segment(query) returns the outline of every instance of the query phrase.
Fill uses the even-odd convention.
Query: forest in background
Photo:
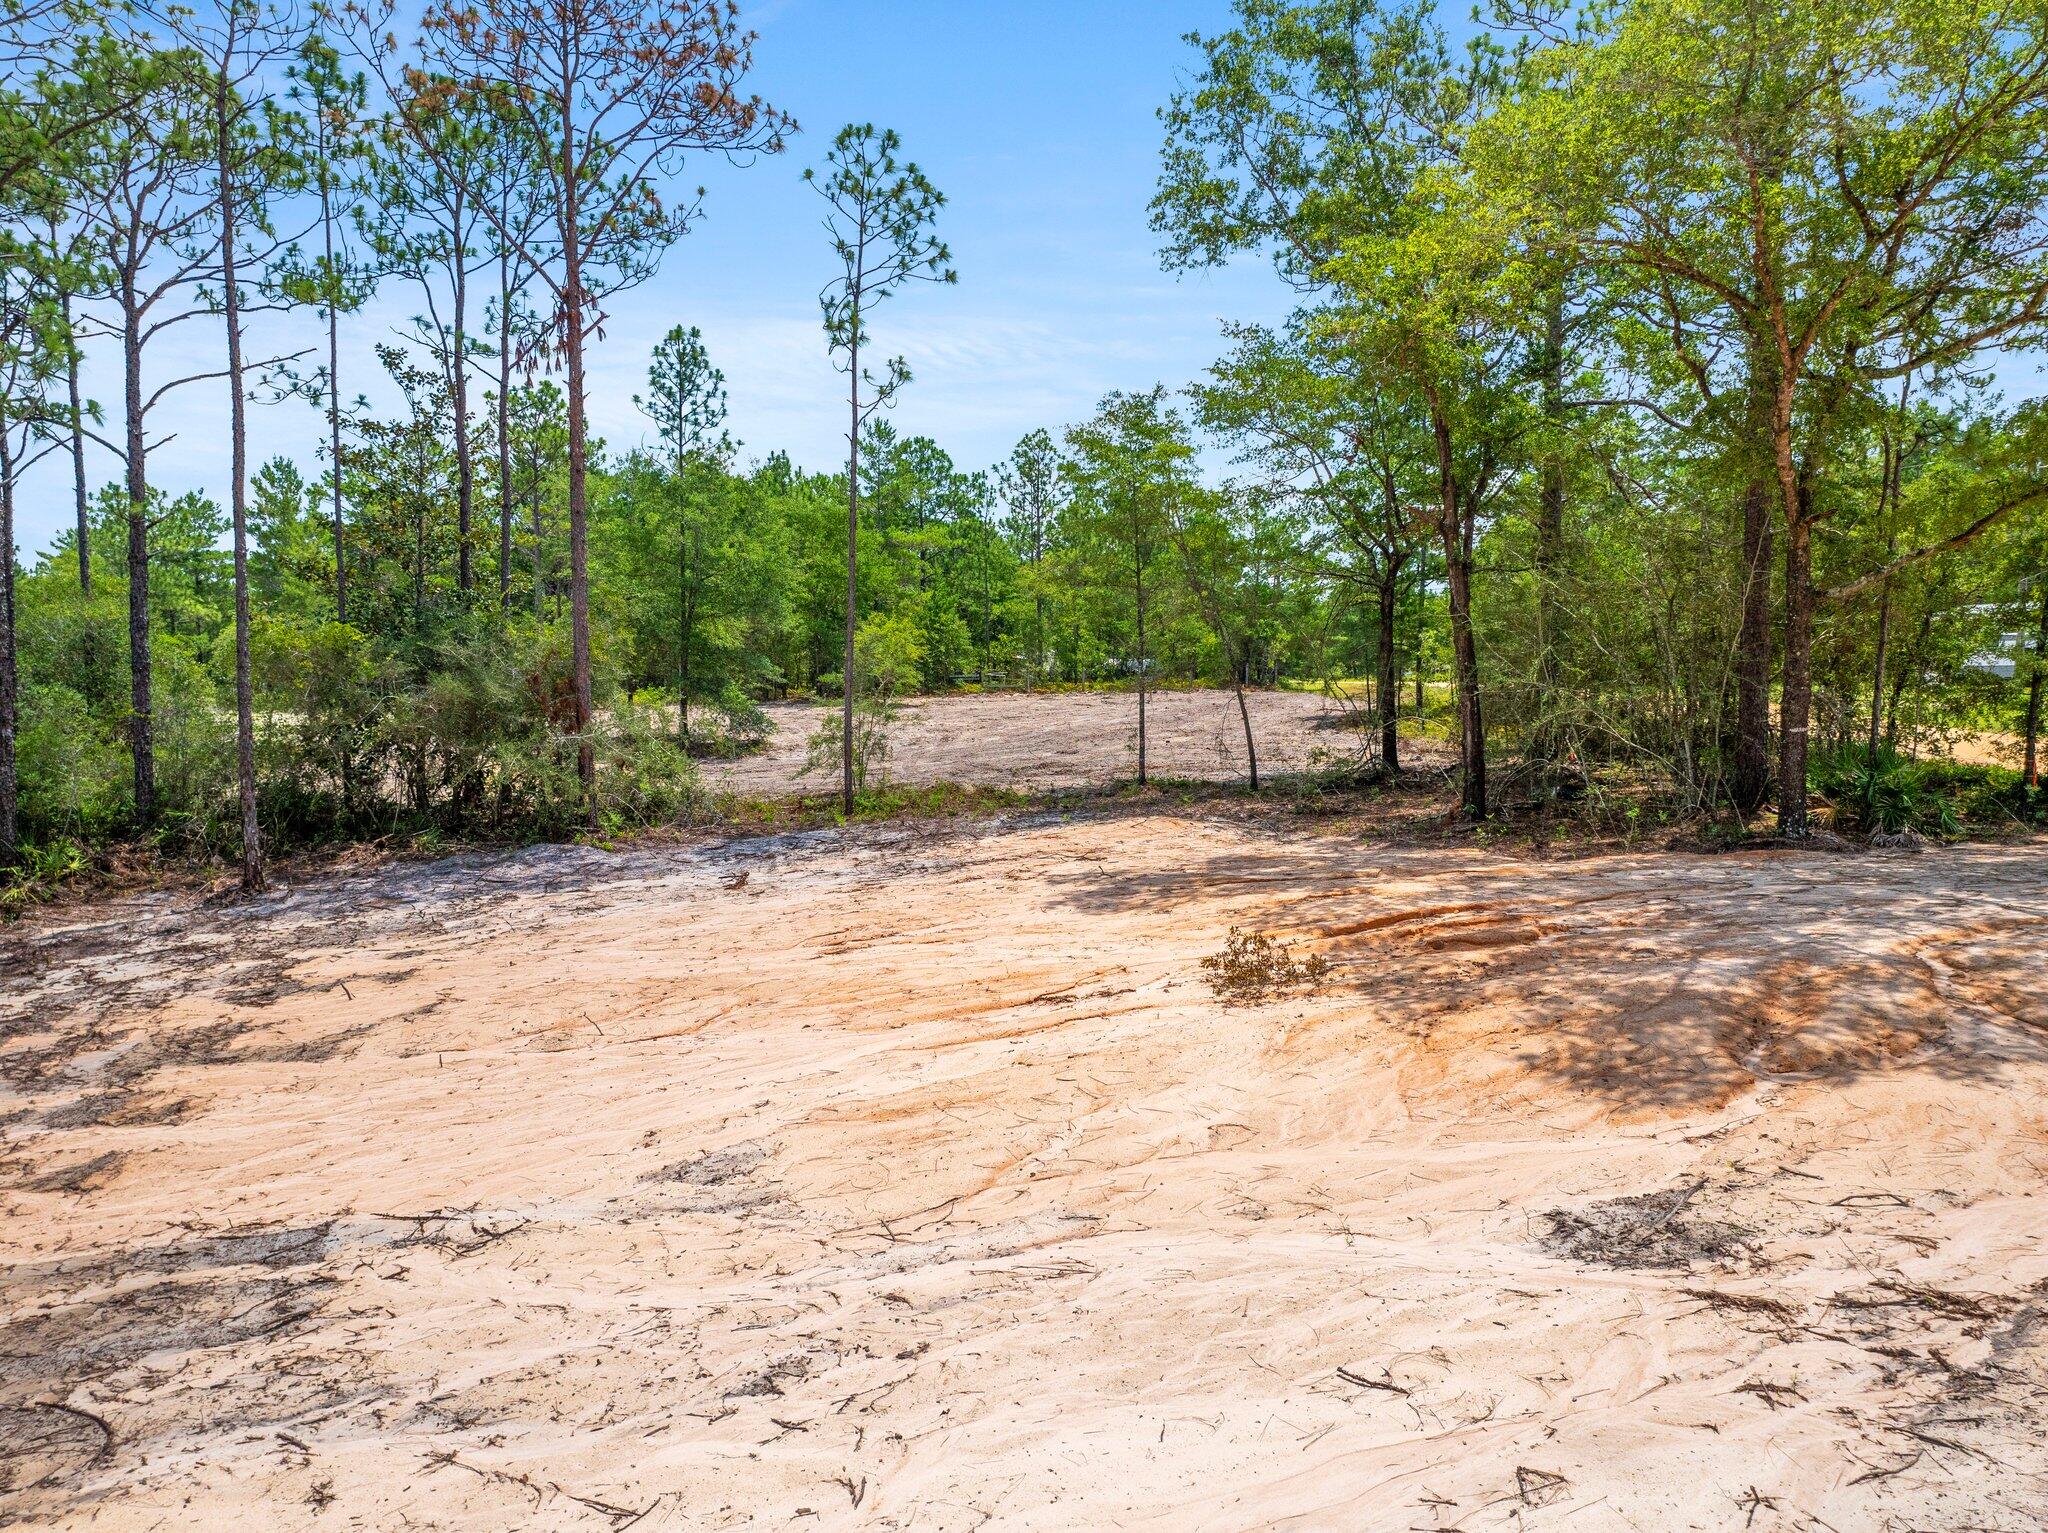
[[[845,709],[812,742],[823,785],[842,769],[848,805],[883,752],[894,698],[957,686],[1129,685],[1169,681],[1339,687],[1378,714],[1361,748],[1391,774],[1430,682],[1448,698],[1462,813],[1583,792],[1596,779],[1644,785],[1678,814],[1764,813],[1798,836],[1818,791],[1870,829],[1953,830],[1955,771],[1916,759],[1967,733],[2013,739],[2016,770],[1967,774],[1976,809],[2034,820],[2048,618],[2048,420],[1992,380],[2039,350],[2048,302],[2048,11],[2039,6],[1648,0],[1564,17],[1517,13],[1454,43],[1431,8],[1335,0],[1240,0],[1230,29],[1190,39],[1150,215],[1170,269],[1263,256],[1300,302],[1286,325],[1230,327],[1211,375],[1181,396],[1136,380],[1086,420],[1030,432],[1002,464],[970,468],[877,410],[916,385],[887,354],[887,297],[910,281],[950,279],[941,198],[888,133],[851,127],[821,152],[823,333],[848,382],[849,467],[823,474],[727,438],[722,379],[687,316],[655,347],[641,404],[658,445],[619,453],[589,436],[585,366],[608,296],[647,279],[700,210],[679,179],[700,154],[776,163],[795,126],[751,92],[754,42],[730,5],[568,0],[430,8],[415,27],[356,7],[296,15],[255,0],[212,0],[176,14],[72,3],[13,8],[0,110],[0,579],[0,849],[19,877],[50,879],[125,838],[235,859],[260,883],[262,848],[404,832],[507,835],[609,830],[701,812],[697,759],[758,744],[768,697],[840,693]],[[234,410],[217,492],[168,496],[150,477],[151,413],[182,388],[224,390]],[[76,523],[48,549],[15,549],[15,487],[44,458],[68,466]],[[253,409],[319,410],[328,444],[319,462],[246,461]],[[343,355],[337,321],[381,287],[408,293],[420,317],[371,356]],[[281,357],[269,337],[287,308],[319,316],[327,344]],[[82,399],[78,357],[118,357],[123,398]],[[183,375],[165,336],[218,335],[218,359]],[[358,399],[372,371],[392,381],[402,408],[373,412]],[[119,458],[119,483],[87,482],[87,441]]]

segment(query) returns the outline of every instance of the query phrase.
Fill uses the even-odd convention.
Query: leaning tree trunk
[[[1243,669],[1235,669],[1233,673],[1235,693],[1247,750],[1249,781],[1250,790],[1255,793],[1259,791],[1260,784],[1253,728],[1249,715]],[[1249,665],[1248,656],[1244,665]]]

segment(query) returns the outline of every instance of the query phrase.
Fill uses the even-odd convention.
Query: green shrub
[[[1816,753],[1809,766],[1809,786],[1832,807],[1838,827],[1882,837],[1902,837],[1911,834],[1951,837],[1961,833],[1960,787],[1966,781],[1979,780],[1995,768],[1958,768],[1955,763],[1914,761],[1883,747],[1873,759],[1861,746]]]

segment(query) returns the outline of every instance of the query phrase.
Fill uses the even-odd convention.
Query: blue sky
[[[1146,219],[1161,139],[1155,114],[1193,58],[1181,35],[1226,23],[1227,0],[759,0],[742,12],[758,33],[755,85],[767,99],[795,116],[803,129],[786,154],[740,170],[706,160],[682,179],[708,186],[705,216],[646,286],[617,300],[592,373],[593,425],[615,448],[633,445],[648,433],[633,404],[653,342],[673,324],[697,324],[728,381],[732,428],[751,456],[783,447],[803,466],[831,468],[841,451],[841,381],[825,355],[815,297],[833,269],[816,194],[800,180],[843,123],[859,120],[892,127],[950,201],[941,218],[961,277],[957,288],[917,287],[882,309],[873,325],[880,349],[906,355],[917,378],[894,412],[899,429],[933,436],[966,468],[992,463],[1028,430],[1077,420],[1109,389],[1189,382],[1219,353],[1219,320],[1279,317],[1287,296],[1262,262],[1181,278],[1161,272]],[[224,385],[199,382],[173,398],[156,417],[176,437],[152,456],[152,479],[174,492],[199,486],[225,502],[227,470]],[[414,310],[397,287],[344,327],[344,390],[387,401],[370,349]],[[252,412],[252,464],[281,452],[316,471],[319,416],[295,400]],[[70,517],[67,474],[46,462],[20,499],[20,544],[33,556]],[[218,329],[198,321],[151,365],[158,378],[218,363]],[[258,346],[286,351],[320,338],[315,319],[264,320]],[[118,410],[118,364],[107,354],[88,365],[87,391]],[[112,458],[91,464],[96,482],[116,475]]]

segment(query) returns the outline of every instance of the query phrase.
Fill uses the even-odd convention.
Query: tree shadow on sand
[[[1847,1079],[1900,1063],[1960,1078],[1993,1079],[2011,1061],[2048,1059],[2048,1003],[2026,979],[2048,935],[2048,865],[2037,848],[1977,847],[1882,855],[1823,853],[1588,858],[1572,863],[1520,863],[1481,852],[1370,848],[1329,840],[1278,840],[1253,829],[1244,850],[1207,855],[1171,868],[1080,865],[1052,880],[1063,904],[1087,913],[1186,908],[1217,926],[1256,926],[1331,961],[1331,992],[1360,998],[1382,1025],[1410,1036],[1421,1049],[1485,1045],[1509,1051],[1529,1073],[1621,1110],[1681,1112],[1711,1109],[1768,1080]]]

